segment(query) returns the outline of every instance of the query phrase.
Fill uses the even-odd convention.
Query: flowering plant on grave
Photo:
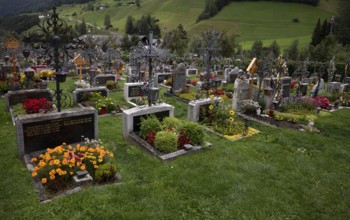
[[[99,114],[101,114],[102,111],[106,111],[108,113],[115,110],[116,109],[116,105],[112,100],[111,98],[102,96],[102,93],[100,92],[92,92],[84,94],[88,101],[91,101],[96,103],[96,109],[97,109]]]
[[[239,121],[235,121],[234,115],[235,115],[234,109],[233,111],[230,106],[225,104],[221,99],[220,102],[211,104],[208,106],[201,106],[200,109],[200,115],[201,123],[208,126],[209,127],[220,134],[227,135],[242,134],[244,130],[244,126],[243,122]]]
[[[95,171],[99,166],[108,162],[108,159],[114,156],[113,153],[106,149],[101,145],[96,146],[82,145],[78,144],[75,148],[70,145],[63,144],[54,148],[48,148],[45,153],[41,154],[37,157],[33,157],[31,160],[35,165],[32,173],[32,177],[38,177],[43,184],[47,186],[51,190],[56,191],[63,187],[65,187],[68,182],[72,180],[72,178],[76,171],[83,170],[87,170],[94,178]]]
[[[330,104],[330,100],[329,102],[328,98],[324,97],[317,96],[313,98],[312,102],[314,105],[323,109],[328,109]]]
[[[52,110],[53,106],[52,107],[52,102],[49,101],[45,98],[42,98],[38,99],[27,99],[22,105],[24,109],[27,114],[38,113],[41,111],[46,112]]]

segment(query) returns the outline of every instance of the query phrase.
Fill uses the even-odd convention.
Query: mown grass
[[[163,162],[122,138],[122,116],[105,116],[98,119],[99,137],[109,149],[115,153],[115,159],[123,179],[120,184],[86,187],[82,191],[46,204],[40,204],[30,174],[17,157],[16,135],[8,112],[0,111],[0,176],[0,219],[147,219],[348,219],[350,202],[350,136],[350,110],[340,110],[327,117],[321,117],[316,121],[316,125],[322,132],[317,134],[287,129],[278,129],[251,122],[249,124],[262,132],[248,139],[232,142],[215,135],[207,133],[205,138],[213,144],[213,148],[208,148],[198,153],[178,158],[172,161]],[[175,117],[186,118],[187,105],[170,97],[166,97],[167,102],[175,105]],[[69,80],[61,86],[68,89],[73,80]],[[4,99],[0,99],[0,108],[5,109]],[[122,92],[112,93],[114,97],[122,97]]]
[[[218,30],[223,31],[230,35],[235,34],[239,35],[238,41],[240,42],[244,49],[249,49],[255,40],[262,40],[267,47],[274,39],[278,42],[282,48],[288,47],[293,40],[298,39],[302,47],[307,46],[311,39],[311,35],[319,17],[322,21],[326,18],[330,18],[336,11],[338,0],[322,0],[319,7],[315,7],[302,4],[285,3],[275,2],[234,2],[227,6],[213,18],[196,23],[198,16],[203,10],[205,2],[204,0],[189,1],[185,0],[149,0],[141,2],[141,7],[131,6],[117,6],[118,2],[125,3],[128,1],[122,1],[102,0],[110,5],[110,8],[104,10],[89,12],[83,11],[81,5],[66,5],[59,8],[60,13],[66,19],[76,12],[78,16],[74,19],[82,20],[84,18],[86,22],[104,28],[104,19],[106,15],[110,15],[113,27],[117,27],[120,33],[124,35],[126,19],[130,15],[137,19],[144,15],[149,14],[158,18],[160,27],[163,34],[174,29],[181,23],[191,38],[192,34],[198,34],[212,27]],[[292,21],[295,18],[299,18],[298,24]]]

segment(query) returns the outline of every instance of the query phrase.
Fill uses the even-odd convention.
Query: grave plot
[[[212,98],[214,99],[201,100],[193,101],[189,103],[188,108],[188,112],[187,119],[190,121],[198,122],[203,125],[206,130],[216,134],[230,140],[237,140],[246,137],[248,137],[259,132],[256,129],[248,127],[247,124],[235,116],[235,111],[220,98]]]
[[[99,115],[114,114],[122,113],[123,109],[116,103],[116,101],[111,98],[107,97],[109,96],[109,91],[106,87],[102,86],[103,87],[97,87],[82,89],[77,89],[73,91],[73,100],[74,104],[83,107],[92,107],[96,109],[97,110]]]
[[[162,160],[168,160],[190,153],[200,150],[204,144],[204,129],[196,123],[192,122],[187,122],[173,117],[174,111],[174,107],[164,103],[160,105],[142,108],[137,107],[123,112],[123,134],[125,138],[135,143],[143,148],[148,152],[156,156]]]

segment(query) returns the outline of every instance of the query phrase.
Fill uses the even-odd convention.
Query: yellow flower
[[[96,170],[99,166],[98,165],[94,165],[94,167]]]
[[[220,98],[219,103],[223,102],[223,99],[221,99]]]
[[[102,158],[99,158],[98,161],[99,162],[101,163],[103,160]]]
[[[47,178],[42,178],[41,183],[42,181],[42,185],[43,184],[47,183]]]
[[[232,117],[229,118],[230,122],[234,122],[234,118]]]
[[[85,170],[86,169],[85,165],[82,165],[80,168],[81,170]]]
[[[114,157],[114,154],[112,153],[108,154],[111,156],[109,157]]]
[[[210,99],[213,99],[214,97],[214,95],[210,95]]]
[[[32,174],[32,178],[33,177],[37,176],[37,172],[35,171],[33,172],[32,172],[31,176]]]
[[[56,173],[56,171],[55,170],[51,170],[49,173],[49,175],[55,175]]]
[[[38,167],[42,167],[46,166],[46,163],[44,161],[40,161],[38,165],[40,166]]]
[[[56,165],[60,164],[60,160],[59,159],[55,159],[54,162],[55,166]]]
[[[211,110],[215,107],[212,105],[210,105],[209,108]]]
[[[31,160],[32,162],[36,162],[37,160],[37,158],[32,158]]]
[[[230,115],[234,115],[235,114],[234,110],[230,110]]]
[[[59,168],[57,168],[56,171],[59,175],[62,175],[62,170]]]

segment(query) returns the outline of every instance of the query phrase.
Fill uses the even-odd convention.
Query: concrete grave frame
[[[147,106],[144,108],[137,107],[133,108],[123,111],[123,134],[124,138],[128,139],[128,137],[131,133],[135,132],[134,119],[136,117],[145,116],[162,112],[166,112],[167,111],[169,112],[168,117],[174,117],[174,109],[175,107],[165,103],[164,103],[157,105]]]
[[[10,108],[15,105],[21,103],[25,102],[27,98],[32,99],[46,98],[48,101],[52,101],[53,91],[49,89],[33,89],[29,90],[9,91],[5,94],[5,101],[8,112]]]
[[[208,105],[214,103],[221,102],[219,101],[223,99],[221,97],[217,97],[219,98],[209,99],[210,98],[203,100],[198,100],[189,102],[188,106],[187,119],[187,120],[192,121],[198,122],[199,120],[200,110],[201,106]]]
[[[109,90],[104,86],[99,86],[101,87],[85,88],[79,88],[74,90],[73,93],[73,105],[76,105],[81,102],[81,98],[80,97],[82,93],[89,92],[101,92],[103,96],[108,97],[109,95]]]

